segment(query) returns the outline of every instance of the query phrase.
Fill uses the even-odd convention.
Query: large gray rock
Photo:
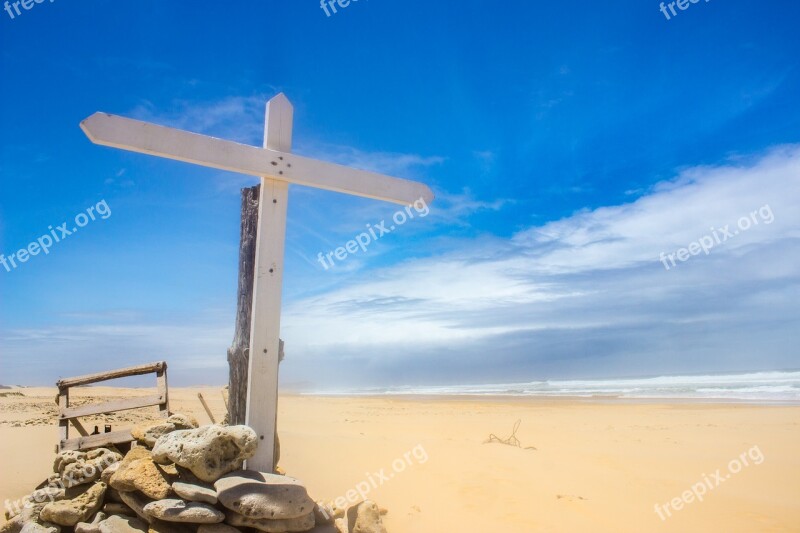
[[[107,486],[104,483],[100,482],[93,485],[81,494],[73,498],[49,503],[42,509],[40,517],[42,520],[54,523],[63,526],[73,527],[80,522],[85,522],[99,510],[103,503],[103,496]]]
[[[290,477],[247,470],[241,470],[229,474],[219,479],[215,484],[219,502],[228,509],[245,517],[256,519],[291,519],[301,517],[313,512],[315,504],[300,481]]]
[[[172,484],[172,490],[180,497],[185,500],[206,503],[213,505],[217,503],[218,499],[216,492],[212,486],[177,481]]]
[[[209,524],[222,522],[226,516],[223,513],[213,507],[206,504],[195,502],[187,502],[177,499],[166,499],[152,502],[144,507],[144,513],[151,517],[169,522],[191,523],[198,524]]]
[[[246,426],[229,426],[210,425],[191,430],[178,430],[159,437],[153,448],[153,459],[158,463],[165,464],[171,462],[188,469],[199,479],[206,482],[214,482],[226,473],[240,469],[244,460],[254,456],[258,444],[257,435],[252,429]]]
[[[148,524],[139,519],[127,516],[112,516],[99,523],[100,533],[142,533],[148,531]]]
[[[234,512],[227,513],[226,518],[226,522],[233,526],[254,528],[267,533],[305,532],[311,530],[315,525],[315,520],[313,511],[303,516],[289,519],[275,519],[253,518],[247,517]]]
[[[131,431],[132,436],[139,442],[150,448],[154,446],[157,439],[164,435],[177,430],[184,430],[198,428],[197,420],[184,414],[173,414],[163,421],[158,423],[147,426],[140,426],[134,427]]]

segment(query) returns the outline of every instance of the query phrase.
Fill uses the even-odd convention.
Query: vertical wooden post
[[[228,413],[228,424],[239,425],[246,423],[246,408],[248,384],[248,373],[254,279],[254,266],[256,249],[260,184],[253,187],[242,189],[241,220],[239,258],[239,273],[236,320],[234,338],[227,354],[229,365],[229,398],[226,406]]]
[[[156,372],[157,390],[162,402],[159,406],[160,415],[165,418],[170,416],[169,407],[167,372],[167,366],[164,361],[160,370]]]
[[[247,424],[255,430],[260,441],[255,455],[247,461],[247,469],[272,473],[274,469],[275,438],[277,418],[280,315],[281,305],[286,219],[288,196],[288,182],[262,178],[260,195],[253,298],[253,307],[249,359],[249,384],[247,394]],[[285,152],[291,152],[293,109],[287,98],[282,93],[268,101],[266,114],[264,147]]]
[[[69,419],[59,417],[59,434],[60,444],[56,447],[57,453],[63,445],[64,446],[69,439]],[[58,403],[60,412],[69,407],[69,387],[59,387]]]

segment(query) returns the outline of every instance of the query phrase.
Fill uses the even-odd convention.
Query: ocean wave
[[[547,380],[518,383],[422,386],[408,386],[377,389],[341,391],[327,391],[322,394],[470,396],[549,397],[567,396],[578,397],[602,397],[671,399],[708,399],[800,403],[800,371],[783,372],[774,371],[741,374],[680,376],[664,376],[644,378],[631,378],[596,380]]]

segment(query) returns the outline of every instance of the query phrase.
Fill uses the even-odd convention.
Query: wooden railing
[[[169,404],[167,378],[167,363],[163,361],[154,363],[120,369],[59,380],[56,384],[59,391],[58,401],[59,405],[59,423],[60,439],[56,451],[86,449],[113,444],[122,444],[134,441],[129,429],[90,435],[77,418],[153,406],[158,406],[161,415],[165,417],[169,415]],[[102,403],[75,407],[70,406],[70,388],[120,378],[147,374],[156,373],[157,394],[143,397],[110,401]],[[69,438],[70,423],[81,437]]]

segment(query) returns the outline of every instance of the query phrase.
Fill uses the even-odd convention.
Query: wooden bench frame
[[[161,417],[169,417],[169,401],[167,379],[167,363],[163,361],[153,363],[59,380],[56,384],[58,388],[59,420],[60,439],[55,451],[80,450],[105,446],[111,444],[123,444],[134,440],[129,429],[90,435],[77,418],[158,405]],[[148,374],[156,373],[157,394],[138,398],[125,399],[78,407],[70,407],[69,398],[70,388],[125,377]],[[69,425],[72,424],[81,437],[69,439]]]

